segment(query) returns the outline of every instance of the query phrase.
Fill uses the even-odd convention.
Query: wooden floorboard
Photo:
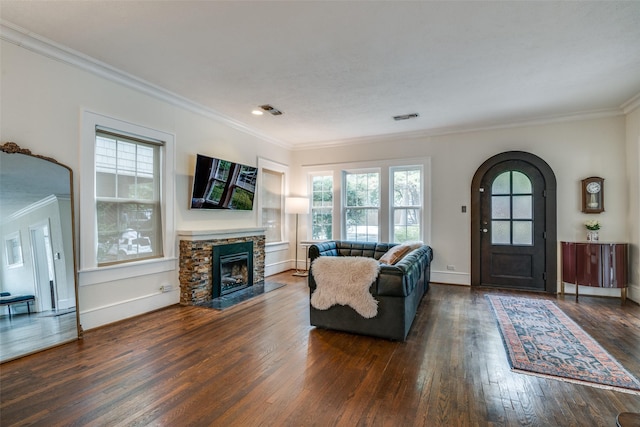
[[[178,305],[86,332],[84,339],[0,365],[0,426],[29,425],[58,426],[510,426],[613,426],[618,412],[640,412],[640,396],[511,372],[494,318],[483,295],[510,292],[434,284],[422,303],[405,344],[309,327],[308,290],[305,279],[286,273],[268,278],[287,285],[223,311]],[[556,301],[559,306],[633,374],[640,376],[640,306],[631,302],[621,306],[619,299],[567,296],[560,298],[535,294]]]

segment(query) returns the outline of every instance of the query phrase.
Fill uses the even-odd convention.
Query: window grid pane
[[[420,240],[420,231],[421,231],[419,219],[421,210],[420,209],[406,208],[395,208],[394,211],[393,238],[393,242],[415,241]]]
[[[262,169],[262,226],[265,227],[265,242],[269,243],[282,241],[282,192],[284,175],[280,172],[273,171],[266,169]]]
[[[360,208],[346,208],[346,239],[351,240],[373,242],[378,241],[378,209]]]
[[[391,194],[393,224],[391,230],[391,241],[396,242],[403,242],[411,240],[420,240],[421,236],[421,227],[422,205],[421,197],[422,191],[422,170],[418,167],[401,167],[397,168],[391,168],[392,183]]]
[[[532,228],[532,221],[513,221],[513,245],[533,245]]]
[[[327,240],[332,238],[332,226],[333,220],[332,216],[333,206],[333,175],[318,175],[312,177],[312,206],[311,210],[312,230],[312,239],[317,240]]]
[[[370,241],[378,241],[379,230],[378,217],[379,219],[380,187],[379,183],[380,177],[380,172],[366,172],[362,173],[345,173],[346,206],[345,211],[345,235],[347,240]]]
[[[121,137],[96,133],[96,204],[98,240],[97,259],[99,265],[163,256],[163,242],[161,230],[160,183],[160,145],[133,141]]]

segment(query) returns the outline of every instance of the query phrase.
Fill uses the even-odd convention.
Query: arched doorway
[[[556,293],[557,263],[556,188],[555,174],[545,161],[529,152],[511,151],[493,156],[482,164],[474,175],[471,188],[471,228],[472,258],[471,285]]]

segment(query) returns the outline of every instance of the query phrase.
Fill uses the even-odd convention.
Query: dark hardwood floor
[[[84,333],[85,339],[0,365],[0,425],[93,426],[522,426],[614,426],[618,412],[640,412],[640,396],[510,372],[498,328],[483,295],[496,290],[476,290],[459,286],[433,285],[422,303],[406,343],[401,343],[311,328],[309,324],[307,279],[292,277],[290,272],[268,278],[288,285],[223,311],[197,307],[174,306]],[[578,303],[569,294],[557,304],[631,372],[640,377],[640,306],[630,302],[621,307],[619,299],[581,297]]]

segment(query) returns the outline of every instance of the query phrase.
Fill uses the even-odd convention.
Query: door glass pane
[[[510,219],[510,196],[492,196],[492,219]]]
[[[510,172],[504,172],[496,177],[492,185],[492,195],[501,194],[510,194]]]
[[[510,221],[492,221],[492,227],[491,232],[492,244],[511,244],[510,227]]]
[[[513,223],[513,245],[530,245],[533,243],[532,238],[532,222],[528,221],[517,221]]]
[[[513,196],[513,219],[532,219],[532,196]]]
[[[513,181],[513,193],[522,194],[528,194],[532,193],[531,181],[526,175],[522,173],[517,171],[513,171],[512,179]]]
[[[491,215],[492,225],[491,234],[492,244],[500,244],[529,245],[533,244],[533,206],[532,183],[528,176],[518,171],[507,171],[498,175],[493,182],[491,196]]]

